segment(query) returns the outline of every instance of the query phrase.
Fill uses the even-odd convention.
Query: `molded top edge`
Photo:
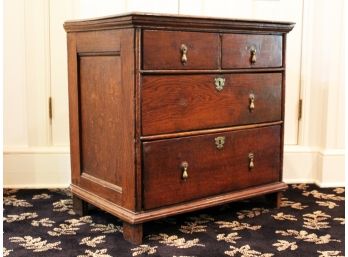
[[[106,29],[137,26],[144,27],[178,27],[183,26],[191,28],[224,29],[234,29],[257,30],[264,31],[287,32],[291,31],[296,23],[292,22],[276,21],[262,20],[240,19],[205,16],[185,15],[153,13],[130,12],[132,13],[125,13],[117,15],[107,16],[88,19],[72,20],[64,22],[64,27],[67,32],[80,31],[85,31]]]

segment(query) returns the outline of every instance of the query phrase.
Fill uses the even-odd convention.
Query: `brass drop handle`
[[[255,108],[255,102],[254,104],[255,100],[255,96],[254,94],[250,94],[249,97],[249,110],[252,112]]]
[[[256,49],[255,48],[251,48],[250,53],[251,57],[250,58],[251,65],[252,64],[256,63]]]
[[[248,157],[249,159],[249,170],[253,169],[254,167],[254,153],[249,153]]]
[[[184,66],[187,62],[187,53],[188,49],[186,45],[185,44],[181,44],[180,51],[181,49],[181,55],[182,53],[181,60],[181,61]]]
[[[187,161],[183,161],[181,165],[181,166],[183,170],[182,175],[182,179],[185,180],[188,178],[188,163]]]

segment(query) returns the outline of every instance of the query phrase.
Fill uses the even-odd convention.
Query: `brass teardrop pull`
[[[249,153],[248,157],[249,159],[249,170],[253,169],[254,167],[254,153]]]
[[[256,62],[256,49],[255,48],[251,48],[250,51],[250,60],[251,64],[257,63]]]
[[[181,166],[183,170],[182,175],[182,179],[185,180],[188,178],[188,163],[187,161],[183,161],[181,165]]]
[[[250,94],[249,97],[249,102],[250,100],[249,107],[250,112],[252,112],[255,108],[255,102],[254,104],[255,100],[255,96],[254,94]]]
[[[180,48],[182,56],[181,57],[181,61],[184,66],[186,64],[188,60],[187,57],[187,53],[188,49],[186,45],[184,44],[182,44]]]

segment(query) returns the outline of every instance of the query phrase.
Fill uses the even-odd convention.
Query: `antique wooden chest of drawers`
[[[279,192],[288,187],[282,181],[284,114],[286,33],[293,29],[294,23],[236,20],[216,18],[131,13],[123,15],[90,20],[73,21],[64,23],[68,39],[69,92],[72,180],[71,185],[75,211],[81,214],[86,211],[87,203],[94,205],[124,220],[124,237],[131,242],[140,243],[142,239],[142,224],[148,221],[260,195],[266,195],[275,205],[279,204]]]

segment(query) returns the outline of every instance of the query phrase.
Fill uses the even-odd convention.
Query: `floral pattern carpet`
[[[294,184],[284,193],[280,209],[271,209],[263,197],[245,201],[232,203],[184,215],[180,215],[157,221],[146,223],[144,229],[144,240],[142,245],[133,245],[123,240],[122,231],[122,223],[116,218],[96,208],[90,210],[88,216],[79,217],[72,210],[72,202],[69,190],[4,190],[4,218],[3,222],[4,230],[4,238],[3,255],[12,257],[27,256],[97,257],[136,256],[194,257],[201,256],[208,256],[215,257],[219,256],[254,257],[289,256],[321,257],[344,256],[344,226],[345,222],[344,213],[344,188],[331,188],[321,189],[314,185]]]

